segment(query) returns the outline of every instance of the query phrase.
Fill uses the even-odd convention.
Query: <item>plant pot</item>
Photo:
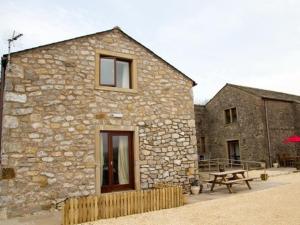
[[[266,167],[266,163],[264,162],[260,162],[260,166],[261,168],[265,168]]]
[[[224,165],[219,165],[219,172],[225,172],[225,168]]]
[[[300,161],[296,161],[295,164],[294,164],[297,170],[300,170]]]
[[[268,174],[262,174],[260,175],[261,179],[261,180],[266,181],[268,178]]]
[[[194,195],[198,195],[200,191],[200,186],[191,186],[191,193]]]
[[[277,163],[273,163],[273,167],[276,168],[280,167],[279,166],[279,164]]]

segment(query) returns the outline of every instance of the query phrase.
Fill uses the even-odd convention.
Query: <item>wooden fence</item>
[[[184,202],[183,197],[182,187],[176,186],[170,186],[172,187],[167,187],[136,191],[132,191],[108,193],[97,196],[80,197],[67,199],[64,206],[63,215],[63,225],[69,225],[92,221],[100,219],[110,218],[158,210],[182,206]]]

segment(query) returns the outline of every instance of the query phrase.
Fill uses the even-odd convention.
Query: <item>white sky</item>
[[[200,0],[196,1],[182,0],[171,1],[155,0],[148,1],[136,0],[111,0],[107,1],[101,0],[50,0],[0,0],[0,55],[7,53],[7,39],[11,36],[13,29],[25,35],[14,44],[13,51],[19,50],[104,30],[109,29],[117,25],[128,34],[152,50],[196,81],[199,85],[194,88],[195,103],[202,103],[211,98],[221,88],[227,83],[231,83],[285,92],[300,95],[300,0]]]

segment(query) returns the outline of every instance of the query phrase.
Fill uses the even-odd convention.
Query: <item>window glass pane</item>
[[[100,142],[100,184],[103,185],[108,185],[109,183],[109,167],[108,148],[108,134],[106,133],[101,133]]]
[[[237,117],[236,108],[232,108],[231,110],[232,116],[232,122],[236,122],[237,121]]]
[[[228,148],[229,158],[231,162],[237,164],[241,162],[239,162],[240,158],[239,143],[238,141],[228,141]]]
[[[100,69],[101,67],[100,76],[100,84],[105,85],[114,85],[114,61],[113,59],[105,58],[102,58],[100,59],[101,63]]]
[[[116,64],[116,72],[117,70],[116,79],[116,85],[117,87],[126,88],[130,88],[130,67],[129,62],[123,61],[117,61]]]
[[[236,160],[240,160],[240,153],[238,140],[235,145],[235,154]]]
[[[113,184],[129,184],[129,170],[128,145],[128,136],[113,136]]]
[[[225,111],[225,123],[227,124],[231,122],[230,115],[230,110],[228,109],[226,110]]]
[[[201,148],[203,153],[207,152],[206,151],[205,146],[205,137],[201,137]]]

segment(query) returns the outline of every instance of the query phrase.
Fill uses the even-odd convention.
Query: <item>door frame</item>
[[[134,157],[133,146],[133,132],[131,131],[110,131],[104,130],[99,132],[99,136],[102,133],[107,133],[108,135],[108,147],[110,151],[108,152],[109,170],[109,185],[104,186],[100,187],[102,193],[111,192],[121,190],[127,190],[134,189],[134,160],[133,155]],[[112,138],[115,136],[127,136],[128,138],[128,145],[129,175],[129,184],[112,184],[113,172],[113,163],[112,165],[113,159],[113,155],[112,146],[113,148]]]
[[[140,190],[140,173],[139,152],[139,130],[138,126],[126,126],[106,125],[98,125],[95,131],[95,193],[98,195],[102,194],[101,193],[100,176],[100,140],[100,132],[103,131],[108,131],[106,132],[115,131],[121,131],[119,132],[125,131],[132,132],[133,162],[133,188],[136,190]]]
[[[239,157],[240,159],[238,160],[241,160],[241,154],[240,143],[238,139],[234,139],[232,140],[228,140],[226,141],[227,145],[227,156],[229,160],[232,160],[230,156],[230,142],[236,142],[238,144],[239,152]],[[235,160],[237,159],[232,159]]]

